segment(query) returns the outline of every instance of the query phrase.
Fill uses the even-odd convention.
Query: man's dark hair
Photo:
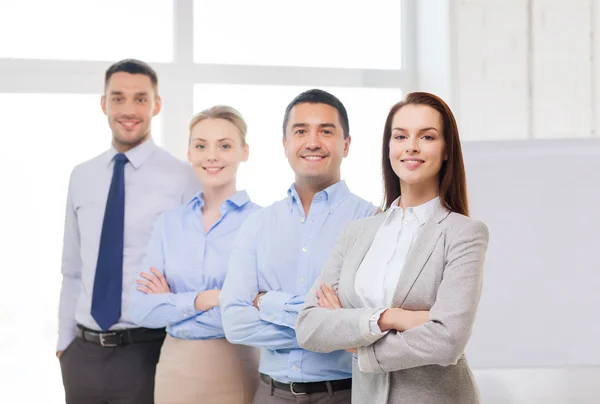
[[[109,67],[106,71],[105,76],[105,88],[107,87],[110,79],[112,75],[119,72],[123,72],[131,74],[141,74],[146,76],[150,78],[155,93],[157,93],[158,81],[158,77],[154,69],[144,62],[139,60],[133,59],[125,59],[115,63]]]
[[[318,89],[311,89],[300,94],[292,100],[286,108],[283,123],[283,135],[285,138],[285,135],[290,113],[293,107],[299,104],[305,103],[316,104],[325,104],[334,107],[338,112],[344,134],[344,138],[348,138],[349,134],[349,121],[347,112],[342,102],[335,96],[325,91]]]

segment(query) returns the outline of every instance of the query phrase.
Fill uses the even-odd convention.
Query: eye
[[[228,144],[224,144],[220,146],[224,149],[230,149],[231,147],[232,146]]]
[[[426,135],[422,137],[424,139],[430,141],[430,140],[434,140],[435,138],[431,135]]]
[[[394,134],[394,139],[399,140],[403,140],[407,138],[407,136],[402,134],[396,134],[395,136]]]
[[[119,96],[115,96],[117,97],[112,97],[112,101],[115,102],[119,103],[120,102],[121,102],[123,98]]]
[[[330,130],[325,129],[324,131],[323,129],[323,133],[327,135],[331,135],[334,133]]]
[[[201,144],[198,144],[194,147],[197,149],[204,149],[205,147],[205,146]]]
[[[135,100],[139,103],[145,103],[147,100],[147,98],[143,97],[139,97]]]
[[[299,129],[295,131],[294,134],[301,135],[305,134],[306,132],[307,131],[303,129]]]

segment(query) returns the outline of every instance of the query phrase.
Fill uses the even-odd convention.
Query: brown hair
[[[242,146],[246,144],[247,125],[240,112],[229,106],[217,105],[204,110],[192,117],[189,124],[190,138],[191,140],[191,132],[194,126],[206,119],[221,119],[229,122],[235,126],[241,134]]]
[[[441,114],[443,122],[443,136],[446,147],[447,160],[443,161],[439,176],[440,182],[440,202],[447,210],[468,216],[469,212],[466,184],[466,176],[458,129],[454,115],[446,103],[441,99],[433,94],[422,92],[414,92],[407,95],[405,99],[392,107],[386,119],[383,137],[382,152],[382,170],[384,190],[384,198],[382,210],[386,210],[401,194],[399,178],[393,170],[389,157],[390,145],[389,147],[392,131],[392,122],[395,115],[401,108],[407,105],[423,105],[433,108]]]
[[[119,72],[123,72],[131,74],[139,74],[147,76],[150,79],[154,92],[157,93],[158,83],[158,76],[154,69],[144,62],[136,59],[124,59],[113,64],[106,70],[105,75],[104,87],[106,88],[112,75]]]

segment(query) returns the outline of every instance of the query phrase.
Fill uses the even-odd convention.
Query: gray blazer
[[[353,362],[353,382],[352,403],[357,404],[479,404],[480,400],[476,385],[463,353],[471,333],[481,292],[483,267],[488,243],[488,229],[483,223],[438,207],[424,227],[408,254],[391,306],[412,310],[430,310],[430,320],[423,325],[401,332],[392,331],[383,336],[371,334],[368,321],[379,308],[365,307],[355,291],[355,275],[387,213],[351,222],[342,232],[319,277],[306,297],[306,304],[296,321],[296,336],[301,347],[318,352],[329,352],[358,346],[358,353]],[[321,282],[331,285],[336,291],[344,308],[335,310],[319,308],[316,291]]]

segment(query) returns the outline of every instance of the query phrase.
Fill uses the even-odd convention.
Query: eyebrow
[[[149,93],[145,91],[141,91],[143,92],[137,92],[133,95],[138,96],[148,96]],[[110,95],[123,95],[125,94],[121,91],[111,91]]]
[[[337,128],[337,126],[333,123],[322,123],[318,125],[321,128]],[[297,128],[304,128],[309,126],[308,124],[304,123],[296,123],[291,126],[292,129]]]
[[[217,142],[227,141],[226,140],[232,141],[232,139],[230,138],[220,138],[222,139],[218,139]],[[191,140],[204,141],[202,142],[207,142],[207,140],[202,138],[194,138]]]
[[[434,127],[427,127],[419,130],[418,133],[427,132],[425,131],[433,130],[439,133],[439,131]],[[392,128],[392,131],[396,130],[404,132],[408,132],[408,130],[398,127],[394,127],[396,128]]]

